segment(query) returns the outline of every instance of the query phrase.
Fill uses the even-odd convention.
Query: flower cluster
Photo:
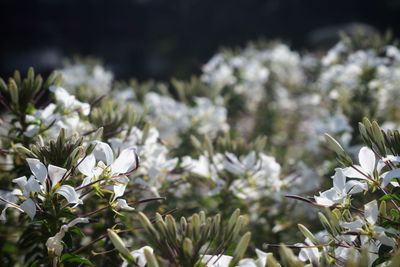
[[[0,261],[6,265],[34,265],[70,266],[74,264],[89,265],[157,266],[243,267],[280,266],[273,254],[279,253],[282,266],[321,266],[354,264],[348,266],[397,266],[396,257],[398,251],[400,207],[399,187],[400,171],[400,135],[397,130],[399,118],[400,49],[384,42],[377,46],[362,46],[354,40],[344,39],[325,54],[299,53],[280,43],[259,43],[235,50],[226,49],[216,54],[202,67],[201,74],[188,81],[172,80],[168,83],[126,81],[114,81],[113,74],[96,62],[78,62],[57,70],[45,80],[30,68],[25,78],[17,71],[6,82],[0,78],[0,192],[1,218],[0,235],[5,237],[0,247]],[[341,166],[338,166],[326,144],[334,151]],[[300,231],[305,237],[304,242],[295,226],[298,222]],[[366,116],[382,122],[369,121]],[[323,143],[323,133],[329,134]],[[239,209],[250,216],[240,215]],[[318,214],[314,208],[324,209]],[[255,251],[247,254],[248,247]]]

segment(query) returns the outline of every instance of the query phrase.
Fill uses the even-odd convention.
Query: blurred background
[[[114,72],[117,79],[133,77],[143,80],[153,78],[159,80],[167,80],[171,77],[186,78],[201,71],[201,67],[219,48],[243,46],[249,41],[263,39],[278,39],[288,43],[293,48],[303,50],[331,47],[337,40],[339,31],[351,32],[361,28],[367,31],[380,32],[391,30],[396,37],[400,35],[400,0],[341,0],[331,1],[309,0],[229,0],[117,0],[113,1],[99,0],[84,1],[80,0],[32,0],[28,1],[14,0],[0,0],[0,76],[6,77],[16,69],[24,70],[33,65],[37,71],[44,73],[61,66],[66,58],[91,56],[102,60],[106,67]]]

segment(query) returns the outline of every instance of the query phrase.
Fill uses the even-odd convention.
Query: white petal
[[[396,242],[391,238],[387,237],[385,233],[381,233],[378,237],[378,240],[382,242],[381,243],[387,246],[394,247],[396,246]]]
[[[244,166],[248,169],[250,169],[255,165],[256,161],[256,155],[255,151],[251,151],[243,160],[243,162],[242,160]]]
[[[74,219],[70,222],[67,224],[68,229],[69,228],[76,225],[76,224],[81,223],[89,223],[89,219],[87,218],[76,218]]]
[[[343,169],[343,173],[346,177],[353,178],[357,178],[367,180],[369,179],[366,177],[358,171],[352,167],[347,167]],[[362,171],[362,167],[358,165],[355,165],[355,168]]]
[[[345,186],[345,192],[348,194],[354,194],[359,193],[363,191],[368,189],[368,185],[365,183],[354,180],[351,180],[347,182]]]
[[[376,200],[374,200],[364,205],[364,214],[365,218],[370,224],[375,225],[376,221],[377,223],[378,215],[378,205]]]
[[[111,165],[112,172],[115,174],[120,174],[127,173],[135,169],[138,163],[136,161],[137,158],[136,149],[132,148],[128,149],[124,149],[120,154],[118,157]]]
[[[392,170],[383,175],[382,186],[383,188],[387,186],[391,181],[394,178],[400,178],[400,169],[396,169]]]
[[[258,267],[255,260],[254,259],[244,258],[246,259],[241,259],[238,264],[237,267]]]
[[[376,169],[378,173],[379,174],[380,174],[382,170],[386,165],[384,161],[383,160],[379,160],[377,163]]]
[[[29,125],[24,133],[24,135],[30,138],[31,138],[37,134],[40,130],[40,126],[35,124],[30,124],[32,125]]]
[[[111,165],[114,160],[114,157],[113,152],[110,146],[106,143],[99,141],[95,141],[96,146],[93,151],[93,153],[95,157],[98,161],[102,161],[106,163],[106,165]]]
[[[79,186],[82,187],[83,187],[87,185],[92,182],[92,177],[85,177],[83,180],[81,185]]]
[[[31,158],[27,158],[26,160],[29,166],[32,173],[38,180],[43,185],[47,177],[47,169],[45,165],[37,159]]]
[[[204,255],[202,258],[202,262],[208,264],[205,266],[210,267],[229,267],[230,261],[231,263],[232,257],[230,256],[222,255]]]
[[[266,266],[267,261],[268,253],[265,252],[258,249],[255,249],[255,251],[258,257],[258,261],[260,266]]]
[[[147,263],[147,261],[144,254],[144,249],[147,249],[153,253],[153,249],[152,248],[148,246],[145,246],[141,248],[142,249],[132,251],[130,254],[131,254],[138,265],[140,267],[144,267]]]
[[[124,199],[116,199],[117,203],[116,207],[119,209],[130,211],[132,211],[136,209],[131,207],[126,203],[128,202]]]
[[[359,155],[359,162],[361,166],[368,174],[372,176],[375,169],[376,158],[374,153],[370,148],[366,147],[362,147],[360,150]]]
[[[336,203],[331,200],[323,197],[314,196],[314,198],[317,204],[322,206],[329,207],[335,204]]]
[[[55,192],[63,196],[67,199],[68,203],[73,204],[82,204],[82,200],[80,198],[79,200],[79,195],[72,186],[68,185],[63,185]]]
[[[361,229],[364,225],[364,223],[360,220],[356,220],[352,222],[344,222],[340,223],[341,226],[345,228],[353,231],[357,231],[361,230]]]
[[[36,212],[36,206],[34,201],[30,198],[29,198],[23,202],[20,206],[20,207],[31,219],[32,221],[35,216]]]
[[[343,169],[337,168],[335,173],[333,177],[333,183],[334,187],[337,191],[342,192],[344,190],[346,181],[346,178],[342,170]]]
[[[82,113],[82,114],[86,116],[89,115],[91,107],[90,106],[88,103],[80,103],[79,106],[80,110]]]
[[[165,169],[163,170],[170,172],[168,171],[172,171],[175,168],[178,163],[179,159],[177,158],[173,158],[168,160],[162,164],[162,169]]]
[[[338,192],[333,188],[330,189],[321,193],[320,192],[320,196],[314,196],[314,198],[317,204],[329,207],[330,206],[334,205],[336,202],[337,204]]]
[[[32,192],[39,192],[41,191],[39,182],[32,176],[31,176],[28,181],[25,188],[28,195]]]
[[[302,248],[300,251],[299,255],[299,259],[302,261],[309,261],[312,263],[318,263],[319,261],[320,255],[318,249],[319,248],[312,247],[310,248]],[[314,244],[309,244],[312,245]]]
[[[189,171],[195,174],[206,177],[210,177],[211,176],[210,169],[210,164],[208,158],[205,156],[201,155],[198,160],[192,160],[191,164],[188,169],[189,169]]]
[[[226,156],[223,162],[224,169],[231,173],[237,175],[242,175],[246,172],[245,171],[242,164],[239,161],[235,155],[231,153],[226,153],[225,156]]]
[[[25,191],[25,188],[27,184],[27,180],[26,176],[23,176],[12,180],[12,182],[17,184],[20,188],[21,189]]]
[[[49,177],[52,183],[52,188],[61,180],[67,171],[66,169],[55,166],[50,164],[48,167],[48,171]]]
[[[89,154],[91,155],[87,155],[83,160],[83,158],[78,160],[78,170],[83,174],[88,177],[94,176],[93,175],[92,170],[95,168],[96,162],[95,156],[93,154]]]
[[[115,178],[116,184],[113,186],[114,196],[113,200],[117,199],[119,197],[123,196],[126,187],[129,180],[126,176],[121,176],[123,177],[118,177],[116,180]]]

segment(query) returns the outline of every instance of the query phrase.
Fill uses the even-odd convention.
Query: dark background
[[[245,45],[248,41],[262,38],[283,40],[296,49],[308,49],[332,44],[337,31],[358,23],[370,29],[382,32],[390,28],[397,37],[400,32],[400,0],[337,0],[333,1],[315,0],[233,0],[226,1],[210,0],[94,0],[90,1],[78,0],[28,0],[0,0],[0,76],[7,76],[15,69],[25,70],[32,65],[39,71],[45,73],[62,64],[62,60],[75,55],[100,57],[108,68],[115,72],[117,78],[137,77],[141,80],[152,78],[165,80],[172,76],[187,78],[191,74],[199,72],[202,65],[220,48],[224,46],[236,47]]]

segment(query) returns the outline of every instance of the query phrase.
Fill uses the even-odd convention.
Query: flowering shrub
[[[399,185],[400,173],[399,94],[397,90],[400,66],[400,50],[386,42],[368,43],[344,39],[323,56],[309,53],[297,53],[282,43],[252,44],[241,50],[225,50],[215,55],[203,67],[201,75],[188,81],[173,80],[169,83],[126,81],[113,82],[113,74],[94,62],[70,64],[50,75],[45,81],[30,68],[24,79],[18,71],[6,81],[0,79],[1,126],[0,175],[1,235],[0,256],[3,266],[199,266],[400,266],[398,253],[400,206]]]

